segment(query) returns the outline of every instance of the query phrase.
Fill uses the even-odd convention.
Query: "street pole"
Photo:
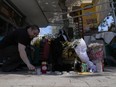
[[[115,28],[114,32],[116,32],[116,19],[115,10],[116,8],[114,6],[114,1],[113,0],[109,0],[111,1],[111,6],[113,15]]]

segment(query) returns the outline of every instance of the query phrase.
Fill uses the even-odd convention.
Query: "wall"
[[[83,26],[84,30],[88,30],[86,29],[91,28],[96,27],[98,22],[97,21],[97,15],[95,14],[91,14],[95,12],[96,12],[96,7],[92,7],[82,10],[82,15],[85,15],[86,13],[86,16],[83,16]],[[81,5],[81,8],[90,7],[88,6],[93,6],[93,3],[85,3]]]
[[[111,3],[107,3],[105,4],[101,4],[103,5],[96,6],[96,11],[104,11],[106,12],[104,12],[97,14],[97,18],[98,24],[102,22],[105,17],[107,16],[110,11],[107,10],[110,9],[111,9],[110,4]],[[109,2],[109,0],[96,0],[97,5],[98,4],[106,2]],[[105,11],[105,10],[106,10],[107,11]]]

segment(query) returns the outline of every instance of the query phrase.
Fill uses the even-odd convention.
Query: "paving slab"
[[[42,74],[40,75],[30,74],[27,72],[16,72],[8,73],[0,72],[0,87],[116,87],[116,67],[106,67],[104,72],[102,73],[95,73],[87,75],[81,75],[76,72],[73,72],[73,71],[70,73],[64,72],[66,73],[60,74],[50,74],[42,75]]]

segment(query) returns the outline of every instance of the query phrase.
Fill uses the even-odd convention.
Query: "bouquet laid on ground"
[[[97,43],[90,43],[92,44],[88,45],[88,55],[91,60],[99,60],[97,59],[102,60],[103,58],[103,44]]]
[[[71,42],[66,42],[61,44],[63,45],[63,50],[62,57],[67,60],[74,60],[75,59],[77,55],[76,55],[74,50],[71,46],[71,44],[70,46]]]

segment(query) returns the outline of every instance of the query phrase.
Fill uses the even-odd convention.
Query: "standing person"
[[[23,29],[17,29],[14,31],[5,36],[0,42],[0,51],[1,49],[0,53],[3,54],[4,57],[8,59],[5,59],[5,62],[3,63],[2,70],[7,72],[10,71],[15,70],[20,65],[22,61],[26,64],[29,70],[34,70],[35,68],[30,62],[27,55],[26,50],[26,48],[30,46],[30,43],[32,39],[38,35],[40,31],[38,26],[34,25],[30,25]]]

